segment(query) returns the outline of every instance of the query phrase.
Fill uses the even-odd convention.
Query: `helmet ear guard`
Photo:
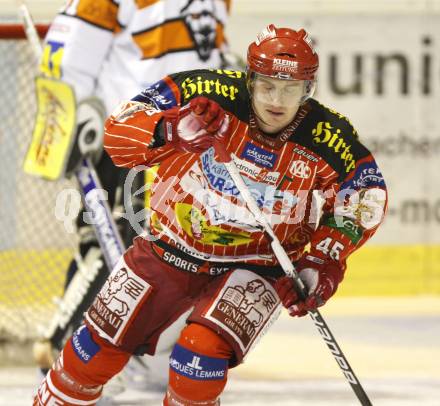
[[[314,94],[316,89],[316,79],[314,80],[307,80],[305,84],[305,93],[302,99],[301,98],[301,103],[303,103],[308,99],[312,97],[313,97]]]

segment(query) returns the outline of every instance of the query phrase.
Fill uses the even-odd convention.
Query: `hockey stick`
[[[28,8],[24,0],[20,0],[22,1],[18,1],[19,14],[21,15],[26,36],[31,46],[32,51],[37,61],[38,61],[43,51],[40,41],[38,33],[30,13]]]
[[[75,173],[79,186],[85,208],[89,215],[93,227],[108,270],[112,270],[124,252],[125,248],[105,197],[102,193],[103,189],[98,176],[89,158],[84,158],[79,169]],[[90,296],[90,292],[94,290],[95,283],[99,283],[102,277],[102,262],[98,259],[84,272],[83,265],[79,261],[79,268],[68,286],[58,304],[58,308],[45,335],[47,340],[54,346],[60,349],[69,331],[69,326],[78,316],[82,317],[81,305]]]
[[[101,283],[108,273],[102,274],[102,261],[96,259],[90,268],[84,271],[84,266],[79,263],[79,268],[71,282],[66,289],[63,296],[58,302],[57,310],[52,318],[49,326],[44,335],[44,340],[34,344],[34,356],[41,369],[50,368],[53,361],[51,352],[53,347],[61,349],[67,336],[70,332],[69,329],[78,317],[82,317],[84,303]],[[105,196],[98,176],[90,158],[84,156],[79,167],[74,173],[80,187],[84,206],[88,213],[90,222],[93,227],[108,270],[111,271],[125,251],[125,247]],[[43,51],[34,22],[24,0],[20,0],[19,11],[22,17],[27,38],[36,59],[38,61]],[[138,357],[133,357],[143,368],[148,369]]]
[[[298,295],[303,301],[307,296],[307,291],[303,282],[300,278],[291,261],[274,232],[269,222],[260,209],[246,184],[236,166],[232,156],[226,150],[223,144],[216,143],[215,148],[226,168],[234,183],[244,200],[248,208],[271,242],[271,247],[280,265],[287,276],[293,278]],[[308,313],[331,352],[362,406],[371,406],[372,404],[337,342],[319,311],[315,310],[309,310]]]

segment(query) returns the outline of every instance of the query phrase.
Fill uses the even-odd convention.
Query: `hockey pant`
[[[247,270],[238,269],[216,276],[179,270],[166,263],[153,252],[148,241],[138,237],[113,271],[86,314],[85,326],[80,327],[66,345],[59,359],[40,388],[38,394],[39,400],[48,393],[93,403],[71,403],[75,404],[94,404],[103,384],[122,369],[131,354],[154,354],[160,334],[180,316],[189,310],[188,325],[183,329],[170,358],[169,383],[164,403],[169,406],[180,405],[217,405],[226,381],[228,368],[238,365],[278,316],[281,309],[279,299],[272,285],[273,281]],[[41,406],[51,404],[40,401]]]

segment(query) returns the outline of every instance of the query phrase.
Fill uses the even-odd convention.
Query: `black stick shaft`
[[[319,332],[336,361],[360,402],[362,406],[373,406],[369,398],[355,374],[348,361],[338,344],[327,324],[318,310],[313,310],[308,312]]]

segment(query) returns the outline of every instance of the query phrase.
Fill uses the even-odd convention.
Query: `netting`
[[[20,25],[10,25],[0,24],[0,342],[34,340],[48,322],[55,309],[54,299],[62,294],[66,268],[70,261],[75,244],[74,235],[66,233],[62,224],[55,218],[55,207],[56,197],[63,188],[74,187],[67,181],[49,182],[24,174],[22,168],[23,159],[30,142],[36,108],[34,89],[34,76],[37,68],[35,59]],[[40,35],[44,34],[46,27],[38,26]]]

